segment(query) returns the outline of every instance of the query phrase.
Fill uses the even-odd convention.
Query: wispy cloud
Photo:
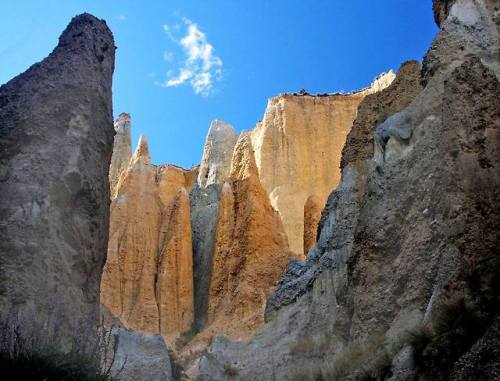
[[[122,14],[121,14],[116,18],[120,21],[124,21],[126,20],[126,16]]]
[[[181,47],[184,55],[184,59],[180,63],[176,76],[171,72],[167,73],[167,79],[160,85],[164,87],[176,87],[185,84],[189,84],[197,95],[207,96],[213,91],[214,83],[221,80],[223,63],[220,57],[216,56],[214,47],[208,40],[206,34],[201,31],[197,24],[186,18],[183,18],[183,23],[187,30],[184,36],[179,39],[175,39],[174,32],[181,30],[181,24],[175,24],[171,27],[167,24],[163,24],[163,29],[169,39]],[[164,57],[165,61],[171,61],[174,55],[168,51],[164,51]]]

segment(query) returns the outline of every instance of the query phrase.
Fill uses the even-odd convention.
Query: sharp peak
[[[133,161],[137,161],[138,159],[142,159],[144,163],[149,164],[150,164],[151,159],[147,140],[146,135],[142,134],[141,134],[139,138],[138,144],[133,156]]]

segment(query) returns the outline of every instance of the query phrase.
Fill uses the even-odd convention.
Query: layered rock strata
[[[356,116],[358,106],[365,96],[388,86],[394,78],[392,71],[377,78],[372,86],[362,91],[349,94],[328,94],[324,96],[313,96],[306,94],[283,94],[269,100],[263,119],[251,133],[260,180],[270,199],[273,207],[280,213],[290,245],[290,249],[301,259],[305,253],[303,247],[304,233],[304,206],[308,198],[313,195],[317,198],[317,202],[323,207],[329,194],[338,184],[340,177],[340,161],[342,148]]]
[[[59,350],[67,350],[75,344],[81,352],[93,344],[98,317],[100,280],[108,241],[109,191],[108,173],[113,141],[112,100],[111,94],[115,47],[113,37],[105,22],[86,13],[73,18],[59,39],[59,44],[47,58],[0,87],[0,319],[4,327],[12,329],[35,345],[49,343]]]
[[[321,371],[326,377],[337,374],[354,379],[368,376],[377,379],[403,380],[412,379],[434,380],[439,379],[474,380],[479,373],[486,379],[498,378],[498,358],[486,355],[488,344],[496,352],[495,340],[498,336],[498,251],[500,216],[496,207],[500,199],[500,175],[496,163],[500,161],[499,56],[500,47],[498,9],[493,1],[456,0],[447,11],[447,18],[440,21],[442,27],[425,58],[422,73],[424,87],[419,91],[415,64],[401,68],[399,81],[362,105],[349,144],[356,142],[354,147],[345,147],[341,183],[330,196],[320,222],[318,244],[309,253],[306,261],[293,261],[267,305],[265,326],[248,342],[233,342],[223,337],[214,339],[208,354],[199,362],[202,380],[248,379],[257,380],[312,378]],[[408,339],[408,330],[419,333],[427,342],[420,344]],[[398,105],[405,82],[412,97]],[[460,319],[470,319],[476,323],[464,324]],[[380,120],[377,109],[386,115]],[[361,360],[352,354],[361,353]]]
[[[146,139],[142,136],[126,170],[122,173],[115,196],[111,204],[110,236],[107,261],[104,269],[101,290],[101,302],[128,328],[147,334],[161,333],[165,337],[171,339],[190,328],[193,321],[193,288],[191,226],[188,191],[193,182],[196,169],[189,171],[170,165],[162,166],[152,166]]]

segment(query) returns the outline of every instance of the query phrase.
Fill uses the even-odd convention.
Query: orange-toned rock
[[[268,194],[272,205],[280,213],[291,248],[300,258],[303,254],[304,220],[303,212],[305,203],[309,196],[314,194],[318,199],[319,204],[324,205],[328,196],[339,182],[341,153],[347,135],[351,129],[359,104],[366,95],[383,89],[391,83],[395,76],[392,71],[377,78],[371,87],[359,92],[348,94],[334,94],[323,96],[312,96],[305,94],[282,94],[269,100],[263,119],[250,134],[255,152],[255,157],[261,183]]]
[[[161,251],[158,260],[156,287],[156,297],[158,305],[160,328],[161,334],[168,338],[189,329],[193,321],[194,310],[193,301],[192,244],[191,237],[191,225],[189,199],[186,188],[180,187],[170,207],[170,213],[164,216],[164,221],[160,233],[160,243]]]
[[[221,194],[212,265],[212,273],[210,282],[208,306],[208,323],[220,333],[241,337],[251,333],[263,320],[263,312],[266,300],[285,268],[290,256],[287,239],[279,215],[272,207],[267,195],[260,182],[249,134],[242,134],[237,142],[233,155],[229,180],[224,184]]]
[[[101,285],[101,303],[107,306],[110,312],[121,320],[126,327],[146,333],[158,333],[158,311],[155,295],[155,281],[158,247],[158,236],[161,220],[161,212],[155,184],[156,170],[154,166],[149,165],[150,160],[145,139],[141,137],[139,146],[131,160],[130,166],[120,182],[116,197],[112,200],[110,222],[110,239],[108,245],[107,261],[103,273]]]
[[[110,233],[107,262],[104,269],[101,286],[101,301],[115,317],[119,318],[125,327],[147,334],[160,333],[167,338],[176,336],[191,325],[193,318],[193,285],[190,213],[187,191],[196,175],[196,168],[187,171],[175,166],[152,166],[146,139],[142,136],[126,170],[120,176],[111,206]]]
[[[317,232],[318,226],[321,216],[324,205],[318,197],[312,194],[307,200],[304,206],[304,252],[306,255],[310,248],[316,244],[317,240]]]

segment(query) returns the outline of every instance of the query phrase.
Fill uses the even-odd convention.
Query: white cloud
[[[117,17],[119,21],[124,21],[126,20],[126,16],[122,14],[121,14]]]
[[[180,74],[176,77],[170,79],[165,82],[165,86],[168,87],[174,87],[178,86],[182,84],[187,80],[193,77],[193,72],[187,69],[183,68],[180,69]]]
[[[173,36],[172,30],[180,29],[176,23],[173,28],[164,23],[163,28],[168,37],[182,48],[185,58],[176,76],[172,76],[172,74],[167,74],[167,80],[161,85],[164,87],[176,87],[185,83],[189,83],[193,89],[195,93],[204,96],[208,95],[213,91],[214,82],[221,80],[223,63],[221,59],[214,54],[214,49],[213,45],[209,43],[205,34],[199,28],[197,24],[186,18],[183,18],[184,25],[188,28],[186,34],[179,40]],[[164,59],[170,62],[173,58],[172,52],[164,51]]]

